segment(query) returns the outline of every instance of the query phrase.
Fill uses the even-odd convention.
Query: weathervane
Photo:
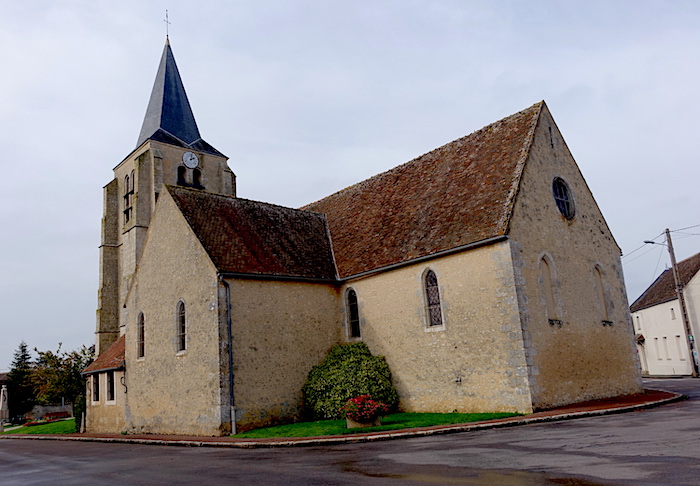
[[[170,38],[169,37],[169,25],[171,24],[169,21],[168,15],[168,11],[166,8],[166,13],[164,21],[166,24],[166,39]]]

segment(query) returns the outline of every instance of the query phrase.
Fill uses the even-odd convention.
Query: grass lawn
[[[296,423],[252,430],[234,435],[233,437],[242,438],[302,437],[351,434],[439,425],[458,424],[509,417],[519,415],[512,413],[398,413],[382,417],[382,426],[357,429],[347,429],[345,420],[328,420]]]
[[[76,431],[75,419],[69,419],[45,424],[23,427],[9,431],[5,431],[4,434],[63,434],[72,433]]]

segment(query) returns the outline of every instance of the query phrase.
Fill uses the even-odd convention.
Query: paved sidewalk
[[[255,439],[241,439],[234,437],[209,437],[145,434],[141,435],[95,434],[36,435],[28,434],[10,434],[0,435],[0,439],[53,440],[131,443],[160,445],[224,447],[245,448],[307,446],[352,443],[461,432],[475,430],[523,425],[626,412],[659,406],[687,398],[681,394],[658,390],[646,389],[644,393],[579,403],[527,415],[487,421],[376,432],[337,436]]]

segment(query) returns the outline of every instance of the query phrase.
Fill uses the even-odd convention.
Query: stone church
[[[311,367],[320,363],[333,345],[363,340],[374,354],[386,356],[403,410],[421,412],[469,412],[502,411],[525,413],[585,400],[639,392],[641,384],[618,247],[547,106],[543,101],[399,166],[297,209],[236,197],[236,179],[223,154],[201,138],[170,47],[166,42],[136,148],[114,168],[114,178],[104,189],[95,361],[86,370],[88,393],[87,431],[106,432],[220,435],[301,418],[301,390]]]

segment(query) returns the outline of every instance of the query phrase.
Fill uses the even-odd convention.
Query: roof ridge
[[[215,196],[235,201],[241,201],[245,203],[250,203],[256,205],[261,205],[278,208],[286,210],[299,211],[316,214],[323,215],[323,214],[316,211],[307,210],[303,209],[290,207],[268,202],[249,199],[240,197],[217,193],[200,189],[195,189],[176,185],[164,184],[164,185],[168,190],[172,189],[189,192],[195,194],[204,194],[210,196]]]
[[[531,126],[520,153],[515,170],[516,176],[507,196],[506,211],[502,219],[499,224],[501,234],[506,234],[509,228],[516,199],[521,187],[524,169],[534,141],[534,137],[543,109],[546,105],[545,101],[543,100],[527,108],[530,109],[536,107]]]
[[[333,197],[344,192],[367,183],[385,175],[390,174],[417,162],[421,159],[430,154],[445,147],[464,141],[482,132],[490,130],[494,126],[504,123],[536,107],[541,108],[545,101],[541,101],[534,104],[529,107],[507,116],[500,119],[459,138],[453,140],[426,152],[406,162],[402,163],[387,170],[374,175],[353,184],[315,201],[310,202],[301,207],[301,209],[311,206],[319,202]]]
[[[630,305],[630,311],[634,312],[666,302],[676,299],[675,281],[671,267],[663,271],[645,291]],[[700,252],[699,252],[677,263],[681,287],[683,290],[689,283],[700,271]]]

